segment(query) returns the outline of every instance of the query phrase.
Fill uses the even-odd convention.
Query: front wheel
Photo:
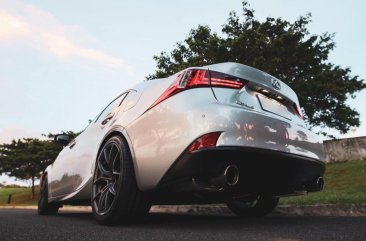
[[[104,144],[98,156],[95,166],[92,188],[92,201],[91,199],[93,215],[100,224],[111,225],[121,221],[128,222],[149,212],[150,206],[138,188],[136,182],[132,159],[129,148],[124,139],[120,136],[113,136]]]
[[[58,213],[59,207],[57,204],[51,203],[48,202],[48,180],[47,175],[45,175],[41,184],[40,192],[40,196],[38,202],[38,214],[43,215],[53,215]]]
[[[262,195],[258,195],[258,196],[252,199],[248,200],[234,200],[227,202],[227,205],[230,210],[237,215],[243,217],[260,217],[264,216],[268,214],[274,210],[278,204],[280,198]]]

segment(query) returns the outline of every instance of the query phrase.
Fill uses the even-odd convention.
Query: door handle
[[[76,145],[76,141],[74,139],[69,145],[70,150],[71,149]]]
[[[110,113],[112,114],[108,114],[106,118],[101,122],[101,125],[105,125],[113,118],[114,114]]]

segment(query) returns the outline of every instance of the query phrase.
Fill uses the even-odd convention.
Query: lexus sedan
[[[73,140],[66,134],[55,135],[55,141],[65,146],[53,164],[47,167],[41,178],[41,193],[38,205],[38,214],[56,214],[63,204],[80,205],[91,205],[94,217],[100,224],[110,224],[138,219],[149,212],[151,205],[158,205],[225,203],[235,214],[245,217],[254,217],[263,216],[272,211],[278,203],[280,197],[305,194],[322,190],[325,167],[322,144],[317,135],[307,129],[296,93],[287,85],[280,80],[255,68],[236,63],[221,63],[202,67],[187,68],[167,78],[145,81],[124,92],[107,105],[82,133]]]

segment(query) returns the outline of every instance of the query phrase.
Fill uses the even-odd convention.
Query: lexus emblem
[[[272,79],[271,82],[272,82],[272,86],[277,90],[280,90],[281,88],[280,82],[276,79]]]

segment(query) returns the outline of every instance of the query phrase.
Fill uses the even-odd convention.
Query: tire
[[[274,210],[277,206],[279,201],[279,198],[267,196],[260,196],[262,195],[258,196],[254,199],[248,201],[240,200],[234,200],[227,202],[227,205],[230,210],[237,215],[241,217],[262,217],[268,214]]]
[[[40,195],[38,202],[38,214],[41,215],[56,215],[59,209],[59,205],[53,203],[49,203],[48,200],[48,180],[47,175],[45,175],[41,184]]]
[[[91,202],[93,214],[98,223],[105,225],[112,225],[121,222],[131,222],[148,213],[151,206],[148,203],[146,199],[140,191],[137,186],[131,154],[127,144],[121,136],[113,136],[104,144],[99,154],[95,165],[95,169],[93,178]]]

